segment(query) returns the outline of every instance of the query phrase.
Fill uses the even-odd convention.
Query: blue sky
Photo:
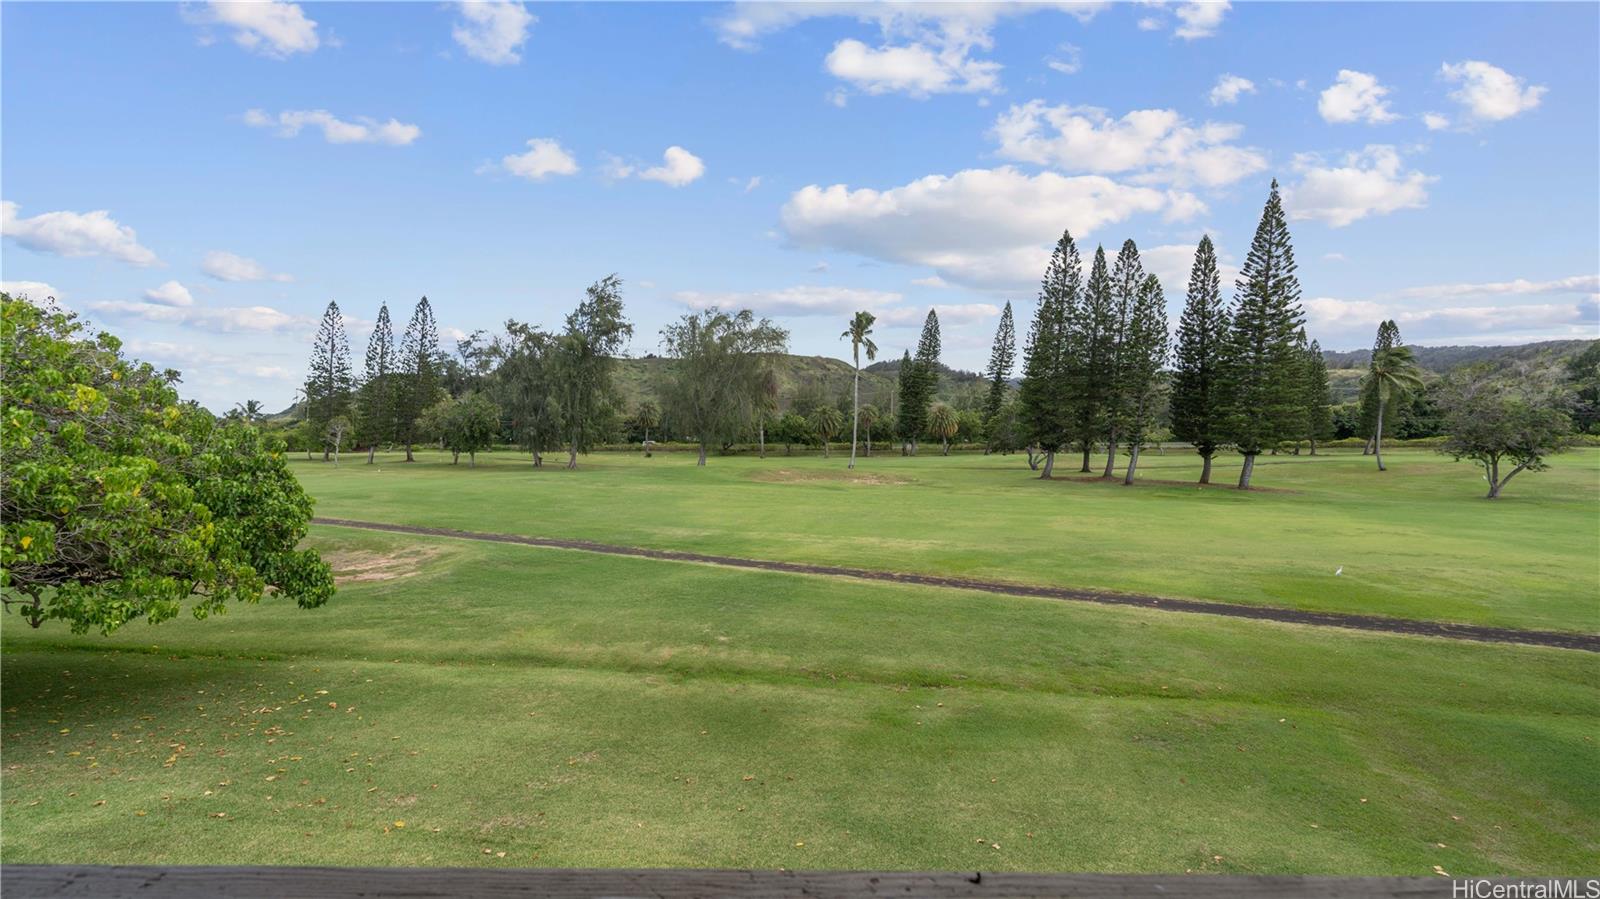
[[[348,315],[357,364],[380,302],[402,325],[419,295],[428,295],[448,336],[499,326],[507,317],[555,325],[593,280],[619,272],[639,354],[657,350],[660,326],[695,307],[749,306],[790,328],[794,352],[845,356],[838,334],[855,308],[877,311],[882,352],[897,358],[930,306],[941,309],[947,363],[981,369],[1002,303],[1012,300],[1024,331],[1049,245],[1068,227],[1088,250],[1134,238],[1165,285],[1175,319],[1195,241],[1209,232],[1229,264],[1241,261],[1272,178],[1284,186],[1312,334],[1329,349],[1366,346],[1380,318],[1397,317],[1407,341],[1439,345],[1600,336],[1600,4],[1559,4],[863,4],[4,3],[3,26],[3,277],[10,290],[46,294],[124,337],[133,355],[185,371],[185,392],[217,410],[251,397],[282,408],[303,376],[311,329],[329,299]]]

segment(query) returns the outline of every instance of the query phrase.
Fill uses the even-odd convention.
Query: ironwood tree
[[[562,332],[555,336],[551,357],[556,409],[559,415],[562,434],[569,453],[567,469],[576,469],[578,454],[589,450],[612,429],[620,400],[613,379],[616,358],[624,349],[634,330],[624,317],[620,278],[613,274],[591,285],[576,309],[566,317]]]
[[[756,423],[764,389],[764,373],[770,366],[770,355],[786,351],[788,332],[765,319],[758,320],[748,308],[732,314],[714,308],[685,315],[662,330],[662,345],[675,362],[675,370],[665,390],[666,411],[679,432],[694,433],[699,445],[698,466],[705,466],[708,446],[732,443]]]

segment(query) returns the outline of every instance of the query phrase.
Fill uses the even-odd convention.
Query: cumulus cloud
[[[1189,40],[1213,36],[1232,5],[1226,0],[1189,0],[1178,7],[1175,12],[1180,22],[1174,33],[1178,37]]]
[[[1230,74],[1222,74],[1207,96],[1211,106],[1227,105],[1236,103],[1241,95],[1257,93],[1257,89],[1254,83],[1248,79]]]
[[[1098,173],[1134,173],[1136,181],[1223,186],[1265,169],[1267,160],[1259,151],[1232,143],[1243,133],[1241,125],[1222,123],[1194,124],[1171,109],[1134,110],[1117,119],[1099,107],[1048,106],[1038,99],[1001,113],[991,131],[1002,157],[1051,166],[1067,171]]]
[[[1343,227],[1368,216],[1386,214],[1399,210],[1425,207],[1428,199],[1427,185],[1437,179],[1415,170],[1405,171],[1399,150],[1389,145],[1369,145],[1362,150],[1347,154],[1340,165],[1328,165],[1316,154],[1302,154],[1295,159],[1295,168],[1301,175],[1300,183],[1284,188],[1283,201],[1291,219],[1323,221],[1333,227]]]
[[[504,0],[467,0],[458,4],[459,17],[452,30],[453,38],[471,57],[493,65],[506,65],[520,62],[522,45],[526,42],[529,29],[537,20],[521,3]]]
[[[16,298],[25,297],[33,301],[37,304],[49,297],[54,297],[59,301],[63,294],[52,285],[46,282],[27,280],[0,281],[0,291]]]
[[[1390,90],[1381,85],[1374,75],[1346,69],[1340,71],[1334,84],[1321,92],[1318,104],[1319,113],[1328,123],[1351,123],[1363,121],[1369,124],[1380,124],[1393,121],[1399,117],[1390,110],[1386,98]]]
[[[968,169],[949,176],[931,175],[889,190],[811,185],[792,194],[780,213],[788,239],[800,247],[840,250],[883,261],[930,268],[944,280],[970,286],[1015,288],[1035,284],[1063,227],[1081,240],[1102,227],[1141,213],[1164,213],[1191,208],[1181,194],[1121,183],[1099,175],[1065,176],[1051,172],[1028,175],[1008,166],[995,169]]]
[[[156,287],[144,291],[144,297],[146,301],[157,305],[182,308],[193,306],[194,300],[189,290],[177,280],[170,280]]]
[[[1600,275],[1580,275],[1548,280],[1518,279],[1494,282],[1452,283],[1407,288],[1363,299],[1319,297],[1305,301],[1310,326],[1322,333],[1331,333],[1356,345],[1368,338],[1376,322],[1392,317],[1409,340],[1442,344],[1454,340],[1526,340],[1570,337],[1593,338],[1599,322],[1596,290],[1600,292]],[[1474,298],[1500,302],[1470,302]],[[1572,297],[1564,301],[1552,301],[1561,296]],[[1516,302],[1519,297],[1533,301]]]
[[[1058,49],[1058,55],[1046,58],[1045,62],[1048,67],[1063,74],[1075,74],[1082,69],[1081,48],[1069,43],[1062,43]]]
[[[176,306],[155,302],[125,301],[112,300],[90,303],[90,309],[115,317],[186,326],[209,332],[224,333],[246,332],[267,333],[314,327],[315,322],[308,318],[284,312],[269,306],[223,307]]]
[[[214,250],[208,252],[203,258],[200,265],[202,272],[218,280],[230,282],[269,281],[280,282],[292,282],[294,277],[285,273],[272,273],[257,261],[228,251]]]
[[[23,219],[15,202],[0,202],[0,235],[11,238],[19,245],[29,249],[69,257],[105,256],[142,267],[157,265],[160,261],[154,252],[139,243],[134,229],[119,223],[105,209],[83,213],[64,211],[49,212]]]
[[[520,154],[512,154],[502,157],[498,167],[507,173],[533,181],[541,181],[552,175],[572,175],[580,170],[575,158],[553,138],[534,138],[527,141],[527,150]]]
[[[251,0],[247,2],[230,2],[226,0],[214,0],[201,6],[181,6],[182,15],[192,24],[202,26],[207,36],[211,27],[224,27],[230,29],[235,43],[246,50],[271,58],[282,59],[294,54],[312,52],[320,46],[316,22],[308,18],[298,4],[281,0]],[[209,35],[201,41],[209,43]]]
[[[1469,121],[1485,123],[1505,120],[1537,107],[1548,88],[1544,86],[1528,85],[1525,80],[1487,62],[1469,60],[1464,62],[1443,64],[1439,73],[1444,80],[1459,85],[1449,96],[1460,105]]]
[[[285,110],[273,116],[260,109],[249,109],[242,118],[248,126],[262,128],[276,128],[276,135],[291,139],[307,127],[320,128],[327,142],[337,144],[360,143],[374,143],[395,146],[409,145],[421,136],[421,129],[416,125],[403,123],[393,117],[384,123],[369,117],[359,116],[352,120],[342,120],[326,110]]]
[[[713,23],[723,44],[753,51],[762,37],[811,19],[841,17],[876,25],[882,38],[875,46],[853,38],[838,41],[823,63],[828,72],[869,94],[898,92],[917,97],[949,92],[985,93],[999,90],[1000,64],[976,55],[993,47],[991,32],[998,20],[1046,11],[1060,11],[1085,21],[1108,4],[1094,0],[1090,2],[934,3],[887,2],[737,3]]]
[[[671,146],[664,151],[662,165],[645,168],[625,161],[619,157],[608,155],[604,171],[607,178],[618,180],[634,177],[661,182],[673,187],[682,187],[698,179],[704,174],[705,166],[701,159],[680,146]],[[754,189],[761,182],[758,176],[747,183],[746,192]]]
[[[1145,271],[1157,276],[1169,298],[1181,302],[1186,293],[1198,239],[1195,243],[1140,246],[1140,255]],[[1238,276],[1238,269],[1229,256],[1218,249],[1218,269],[1220,282],[1226,289]]]
[[[1431,131],[1443,130],[1449,128],[1451,124],[1450,118],[1442,114],[1433,112],[1423,113],[1422,120],[1427,129]]]

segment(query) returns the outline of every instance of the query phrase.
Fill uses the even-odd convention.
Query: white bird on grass
[[[1338,576],[1342,575],[1342,566],[1339,566],[1336,570],[1334,574]]]

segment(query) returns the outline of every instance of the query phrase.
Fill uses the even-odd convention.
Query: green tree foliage
[[[337,417],[347,416],[351,407],[354,384],[349,346],[342,315],[336,302],[329,302],[318,327],[304,389],[306,398],[308,426],[313,434],[326,435],[330,433],[329,424]],[[323,438],[324,461],[328,460],[332,443]]]
[[[1109,389],[1103,435],[1108,449],[1104,477],[1112,477],[1120,438],[1127,430],[1134,412],[1134,399],[1130,389],[1129,368],[1137,351],[1129,344],[1128,333],[1132,317],[1146,279],[1136,244],[1130,239],[1124,242],[1113,265],[1110,275],[1112,301],[1105,331],[1109,336],[1110,355],[1108,365]]]
[[[1569,359],[1566,365],[1566,371],[1574,396],[1573,422],[1576,429],[1584,433],[1600,433],[1600,341],[1594,341],[1581,353]]]
[[[1367,439],[1369,443],[1363,453],[1374,452],[1372,442],[1379,429],[1379,401],[1376,391],[1377,382],[1367,378],[1359,394],[1360,406],[1359,435]],[[1369,365],[1369,376],[1372,366],[1380,355],[1401,344],[1401,337],[1397,324],[1392,320],[1385,320],[1379,324]],[[1385,407],[1389,418],[1383,422],[1383,429],[1391,431],[1400,412],[1399,403]]]
[[[1571,421],[1566,411],[1568,398],[1559,391],[1530,378],[1492,378],[1487,370],[1475,367],[1455,373],[1446,383],[1441,398],[1448,436],[1440,451],[1458,459],[1467,458],[1482,466],[1490,500],[1499,497],[1506,484],[1522,471],[1539,471],[1548,467],[1546,457],[1563,451],[1570,443]],[[1511,469],[1502,474],[1503,465]]]
[[[1304,436],[1308,441],[1311,455],[1315,455],[1318,440],[1327,440],[1333,434],[1333,424],[1330,411],[1328,372],[1325,359],[1318,342],[1313,340],[1307,345],[1303,328],[1298,335],[1297,343],[1303,347],[1305,373],[1303,381],[1306,431]]]
[[[984,436],[987,452],[995,450],[994,440],[990,438],[988,422],[996,420],[1006,402],[1009,391],[1009,383],[1015,359],[1015,331],[1012,307],[1008,300],[1003,309],[992,347],[990,360],[986,371],[989,381],[989,388],[985,398],[982,419],[985,423]]]
[[[1103,248],[1097,247],[1081,302],[1071,313],[1069,325],[1073,337],[1072,349],[1068,356],[1068,389],[1074,398],[1073,437],[1080,443],[1082,451],[1082,472],[1090,472],[1089,461],[1093,446],[1101,437],[1110,418],[1114,386],[1114,356],[1116,345],[1116,310],[1111,278]]]
[[[849,326],[841,337],[851,340],[854,371],[852,390],[852,408],[851,421],[852,439],[851,454],[848,468],[853,469],[855,465],[858,441],[858,430],[860,423],[860,389],[861,353],[864,349],[870,362],[876,358],[877,346],[871,339],[872,329],[876,319],[872,313],[865,311],[858,311],[854,316]]]
[[[650,448],[651,444],[650,433],[661,425],[661,411],[655,402],[647,399],[640,403],[634,415],[634,424],[642,431],[646,457],[650,457],[652,453]]]
[[[776,370],[771,366],[767,366],[762,372],[755,410],[759,457],[764,459],[767,430],[769,423],[775,422],[779,413],[780,382]]]
[[[1081,262],[1070,232],[1064,232],[1053,251],[1043,279],[1035,314],[1024,351],[1023,370],[1015,412],[1022,440],[1039,448],[1046,454],[1042,478],[1052,478],[1055,454],[1070,442],[1073,432],[1076,395],[1072,375],[1074,333],[1071,325],[1080,305],[1081,283]]]
[[[811,423],[802,415],[791,411],[782,415],[775,425],[774,432],[774,438],[785,445],[785,455],[792,455],[792,446],[796,443],[805,444],[811,442],[813,430]]]
[[[758,320],[748,308],[733,315],[715,308],[685,315],[662,330],[662,342],[668,354],[677,360],[676,371],[666,390],[666,407],[676,429],[694,434],[699,444],[698,466],[706,463],[708,445],[732,444],[754,424],[762,401],[770,355],[786,351],[788,333],[765,318]]]
[[[423,296],[415,308],[404,333],[397,367],[396,388],[393,395],[395,404],[395,439],[404,445],[407,462],[414,461],[413,448],[418,439],[422,415],[437,399],[440,388],[437,367],[438,338],[436,323],[427,297]]]
[[[1382,442],[1385,422],[1388,417],[1388,409],[1402,399],[1420,392],[1423,384],[1411,350],[1403,345],[1395,345],[1375,354],[1368,372],[1363,379],[1363,392],[1372,394],[1378,402],[1375,417],[1375,428],[1372,438],[1373,450],[1379,472],[1386,470],[1382,455]]]
[[[1133,484],[1141,447],[1152,439],[1160,405],[1161,369],[1167,358],[1168,336],[1165,296],[1159,280],[1155,275],[1146,275],[1132,306],[1124,334],[1121,356],[1121,393],[1123,397],[1122,438],[1130,453],[1124,483]]]
[[[562,445],[562,416],[558,400],[554,354],[557,341],[555,337],[530,325],[513,320],[507,322],[505,337],[497,341],[495,352],[499,362],[492,380],[493,390],[510,421],[512,434],[520,447],[531,454],[534,467],[541,467],[545,453],[554,451]]]
[[[238,404],[228,413],[227,417],[253,424],[260,422],[264,415],[264,409],[261,401],[250,399]]]
[[[902,443],[902,455],[906,455],[926,425],[926,397],[923,390],[924,381],[918,376],[917,367],[908,349],[903,355],[897,374],[897,431]]]
[[[882,420],[882,414],[876,405],[869,403],[861,405],[857,413],[857,423],[865,434],[864,449],[864,455],[870,457],[871,453],[872,438],[871,436],[873,427]]]
[[[396,358],[391,320],[386,304],[382,303],[366,350],[363,375],[357,398],[359,430],[368,447],[368,464],[374,464],[376,447],[393,439],[395,427],[395,378]]]
[[[230,601],[257,602],[268,589],[307,608],[322,605],[334,592],[331,572],[314,551],[296,549],[311,516],[311,502],[284,463],[282,444],[249,424],[217,420],[198,406],[180,401],[173,385],[178,376],[122,357],[118,339],[104,332],[89,338],[74,315],[0,294],[0,599],[36,627],[46,620],[62,620],[78,633],[94,629],[106,634],[141,616],[154,623],[175,617],[189,598],[196,618],[223,612]]]
[[[947,456],[949,452],[949,441],[958,434],[960,424],[958,415],[952,407],[942,402],[936,402],[930,407],[928,417],[928,433],[941,441],[943,449],[942,454]]]
[[[587,288],[586,297],[566,319],[563,332],[556,337],[552,357],[557,406],[560,416],[562,433],[569,452],[567,469],[576,469],[578,452],[588,452],[613,426],[616,409],[620,402],[612,376],[616,356],[622,352],[634,329],[624,318],[620,279],[614,273]]]
[[[1228,312],[1222,296],[1214,247],[1209,236],[1203,236],[1197,247],[1190,274],[1185,306],[1178,326],[1170,406],[1173,433],[1176,438],[1191,443],[1204,462],[1199,483],[1210,484],[1213,457],[1226,440],[1224,395],[1220,387],[1229,325]]]
[[[918,440],[926,433],[928,409],[938,388],[941,339],[939,322],[935,310],[929,309],[919,340],[916,355],[903,360],[899,373],[899,392],[898,427],[901,438],[909,447],[909,454],[915,455]]]
[[[1303,319],[1292,245],[1275,180],[1237,283],[1235,301],[1231,312],[1223,379],[1228,439],[1244,457],[1238,487],[1248,489],[1256,455],[1304,432],[1303,358],[1295,344]]]
[[[830,455],[829,448],[830,443],[842,430],[843,418],[837,407],[830,404],[826,404],[815,407],[808,418],[813,435],[822,447],[825,457]]]
[[[461,453],[469,454],[469,467],[475,467],[475,453],[490,448],[499,430],[499,409],[487,395],[474,391],[457,398],[444,397],[428,410],[429,426],[438,436],[444,449],[452,453],[452,464],[458,464]]]

